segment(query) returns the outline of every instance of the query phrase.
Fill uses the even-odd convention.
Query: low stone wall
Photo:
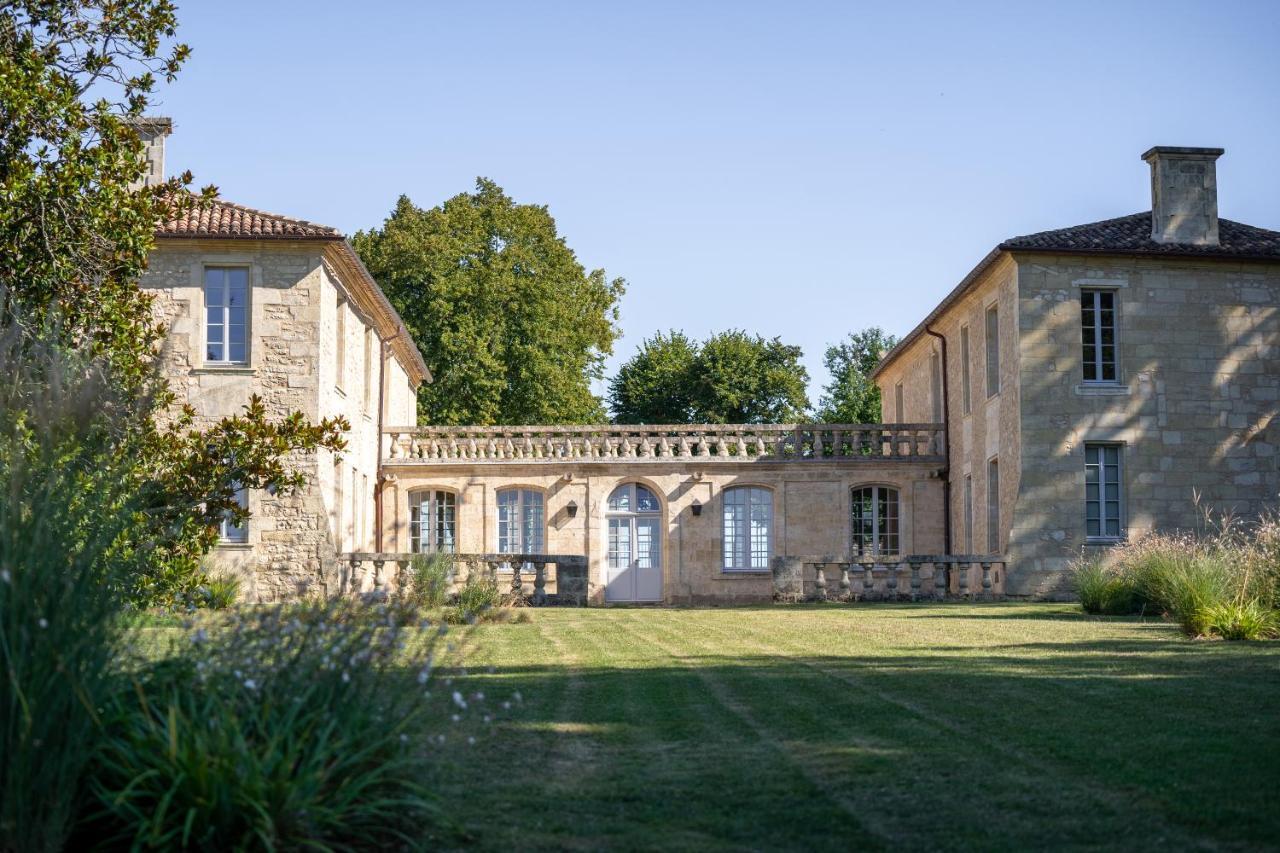
[[[505,594],[533,606],[587,606],[589,598],[587,557],[579,555],[532,554],[457,554],[453,555],[454,569],[450,579],[452,592],[456,592],[470,578],[478,576],[495,581]],[[339,554],[340,575],[337,593],[343,595],[391,596],[402,588],[413,559],[418,555],[411,553],[370,553]]]
[[[999,555],[910,555],[891,560],[823,555],[775,557],[772,564],[773,596],[774,601],[838,600],[845,601],[944,599],[949,597],[990,599],[1003,595],[1007,559]]]

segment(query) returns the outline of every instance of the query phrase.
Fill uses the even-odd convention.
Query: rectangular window
[[[247,520],[242,521],[238,524],[234,522],[229,511],[222,516],[219,530],[220,538],[223,542],[241,544],[247,542]],[[243,511],[248,509],[247,489],[239,487],[235,493],[235,502]]]
[[[348,533],[350,547],[353,552],[360,550],[359,534],[360,522],[360,512],[362,504],[360,497],[359,476],[357,470],[353,467],[350,473],[351,496],[350,503],[350,517]]]
[[[932,421],[938,424],[944,420],[943,405],[943,392],[940,356],[937,352],[932,352],[930,359],[930,380],[932,411]]]
[[[335,385],[341,391],[345,386],[346,354],[346,301],[339,297],[337,301],[335,342],[336,350],[336,374]]]
[[[456,494],[444,491],[426,491],[410,495],[410,526],[411,552],[422,553],[434,551],[451,552],[455,551],[456,517]]]
[[[895,416],[894,423],[900,423],[904,422],[904,392],[903,383],[900,382],[895,385]]]
[[[542,492],[526,489],[506,489],[497,494],[498,512],[498,552],[506,554],[543,554],[545,522],[544,498]]]
[[[335,458],[333,474],[334,478],[334,510],[333,514],[334,524],[333,533],[336,551],[342,552],[344,543],[344,523],[343,512],[344,506],[343,471],[340,458]]]
[[[971,475],[966,475],[964,479],[963,505],[964,517],[964,553],[973,554],[973,481]]]
[[[370,544],[370,505],[372,501],[372,495],[369,489],[369,479],[367,473],[360,479],[362,484],[360,501],[361,509],[361,523],[359,535],[362,546],[368,548]]]
[[[1085,516],[1087,539],[1116,541],[1123,538],[1120,446],[1112,444],[1085,444],[1086,470]]]
[[[1094,290],[1086,289],[1081,291],[1081,319],[1083,358],[1083,379],[1085,383],[1117,383],[1116,350],[1115,292],[1111,290]]]
[[[206,361],[230,364],[247,364],[247,330],[248,270],[244,268],[206,268],[205,273],[204,295],[206,318],[205,334],[206,346]]]
[[[896,489],[880,486],[854,488],[851,493],[852,539],[853,552],[859,556],[870,555],[895,555],[899,553],[899,495]]]
[[[771,530],[773,513],[772,492],[762,487],[730,487],[723,492],[723,570],[728,571],[768,571],[771,555]]]
[[[966,324],[960,328],[960,341],[962,376],[962,393],[963,415],[971,414],[971,385],[970,378],[971,374],[970,361],[969,328]]]
[[[988,463],[987,499],[988,505],[987,534],[987,550],[989,554],[997,554],[1001,553],[1000,520],[1000,484],[998,460],[993,458]]]
[[[366,412],[371,412],[374,381],[373,360],[373,329],[366,326],[364,337],[364,408]]]
[[[998,307],[993,305],[986,310],[985,327],[986,373],[986,388],[988,397],[998,394],[1000,390],[999,335]]]

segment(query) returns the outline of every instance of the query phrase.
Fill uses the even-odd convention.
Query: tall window
[[[363,338],[364,342],[364,410],[369,413],[372,408],[372,397],[374,385],[373,358],[373,331],[371,327],[365,327]]]
[[[335,383],[336,387],[341,390],[345,387],[346,355],[346,301],[340,297],[337,300],[337,307],[335,319],[336,374]]]
[[[540,554],[544,549],[544,497],[540,491],[524,489],[507,489],[498,492],[498,552],[503,553]]]
[[[453,553],[455,549],[456,517],[456,497],[454,493],[440,490],[415,492],[410,495],[410,529],[411,551],[417,553],[440,551]]]
[[[206,315],[206,361],[234,364],[247,362],[247,336],[248,270],[244,268],[207,268],[205,272],[204,294]]]
[[[971,413],[971,380],[969,333],[969,328],[966,324],[960,328],[960,342],[962,377],[962,392],[963,414],[967,415]]]
[[[989,554],[1000,554],[1000,484],[998,460],[993,458],[988,464],[987,503],[987,550]]]
[[[773,513],[772,491],[763,488],[742,486],[729,488],[723,491],[723,570],[728,571],[763,571],[768,569],[771,556],[771,533]]]
[[[998,394],[1000,390],[999,331],[998,308],[993,305],[987,309],[985,319],[986,380],[986,388],[988,397]]]
[[[871,486],[852,489],[852,547],[857,556],[899,554],[899,495],[896,489],[880,486]]]
[[[238,524],[234,523],[230,511],[226,511],[221,519],[219,532],[221,541],[228,543],[246,543],[248,538],[247,521],[243,521]],[[235,493],[235,502],[241,509],[248,510],[247,489],[239,487]]]
[[[1086,488],[1085,503],[1086,535],[1088,539],[1103,540],[1118,540],[1123,538],[1120,446],[1112,444],[1085,444],[1086,466]]]
[[[939,352],[932,352],[930,359],[930,380],[932,411],[932,422],[939,423],[943,421],[943,402],[942,375]]]
[[[334,529],[333,533],[336,549],[341,552],[345,543],[344,514],[344,495],[343,480],[344,474],[340,459],[335,456],[333,472],[334,482]]]
[[[966,554],[973,554],[973,482],[971,474],[964,477],[963,507],[964,511],[964,546]]]
[[[904,390],[903,383],[900,382],[895,385],[894,393],[895,415],[894,423],[900,423],[904,422]]]
[[[360,523],[360,512],[362,505],[360,492],[359,477],[357,470],[353,467],[350,474],[351,491],[350,502],[349,540],[352,551],[359,551],[362,546],[359,539]]]
[[[1086,289],[1081,291],[1081,319],[1083,354],[1083,378],[1086,383],[1113,383],[1117,381],[1116,356],[1115,292],[1111,290],[1092,290]]]

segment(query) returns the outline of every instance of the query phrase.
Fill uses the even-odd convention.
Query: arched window
[[[410,530],[411,552],[422,553],[435,551],[454,552],[456,543],[456,494],[441,490],[413,492],[410,496]]]
[[[498,552],[509,554],[539,554],[544,552],[544,495],[538,490],[512,488],[497,492],[498,512]]]
[[[895,555],[899,553],[899,497],[897,489],[881,486],[869,486],[852,489],[852,545],[855,555]]]
[[[616,487],[607,500],[607,544],[605,574],[605,598],[610,601],[659,601],[663,596],[662,533],[664,526],[659,498],[648,488],[638,483],[626,483]]]
[[[728,571],[767,571],[772,553],[771,533],[773,513],[772,492],[766,488],[743,486],[728,488],[723,493],[723,570]]]

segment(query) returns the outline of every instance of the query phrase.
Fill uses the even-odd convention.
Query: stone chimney
[[[1151,166],[1152,206],[1152,238],[1154,242],[1203,246],[1219,244],[1219,231],[1215,160],[1225,152],[1223,148],[1206,148],[1155,146],[1141,156]]]
[[[143,142],[146,165],[146,171],[141,181],[134,184],[132,188],[157,185],[165,181],[165,139],[172,131],[172,120],[166,117],[144,117],[128,121]]]

